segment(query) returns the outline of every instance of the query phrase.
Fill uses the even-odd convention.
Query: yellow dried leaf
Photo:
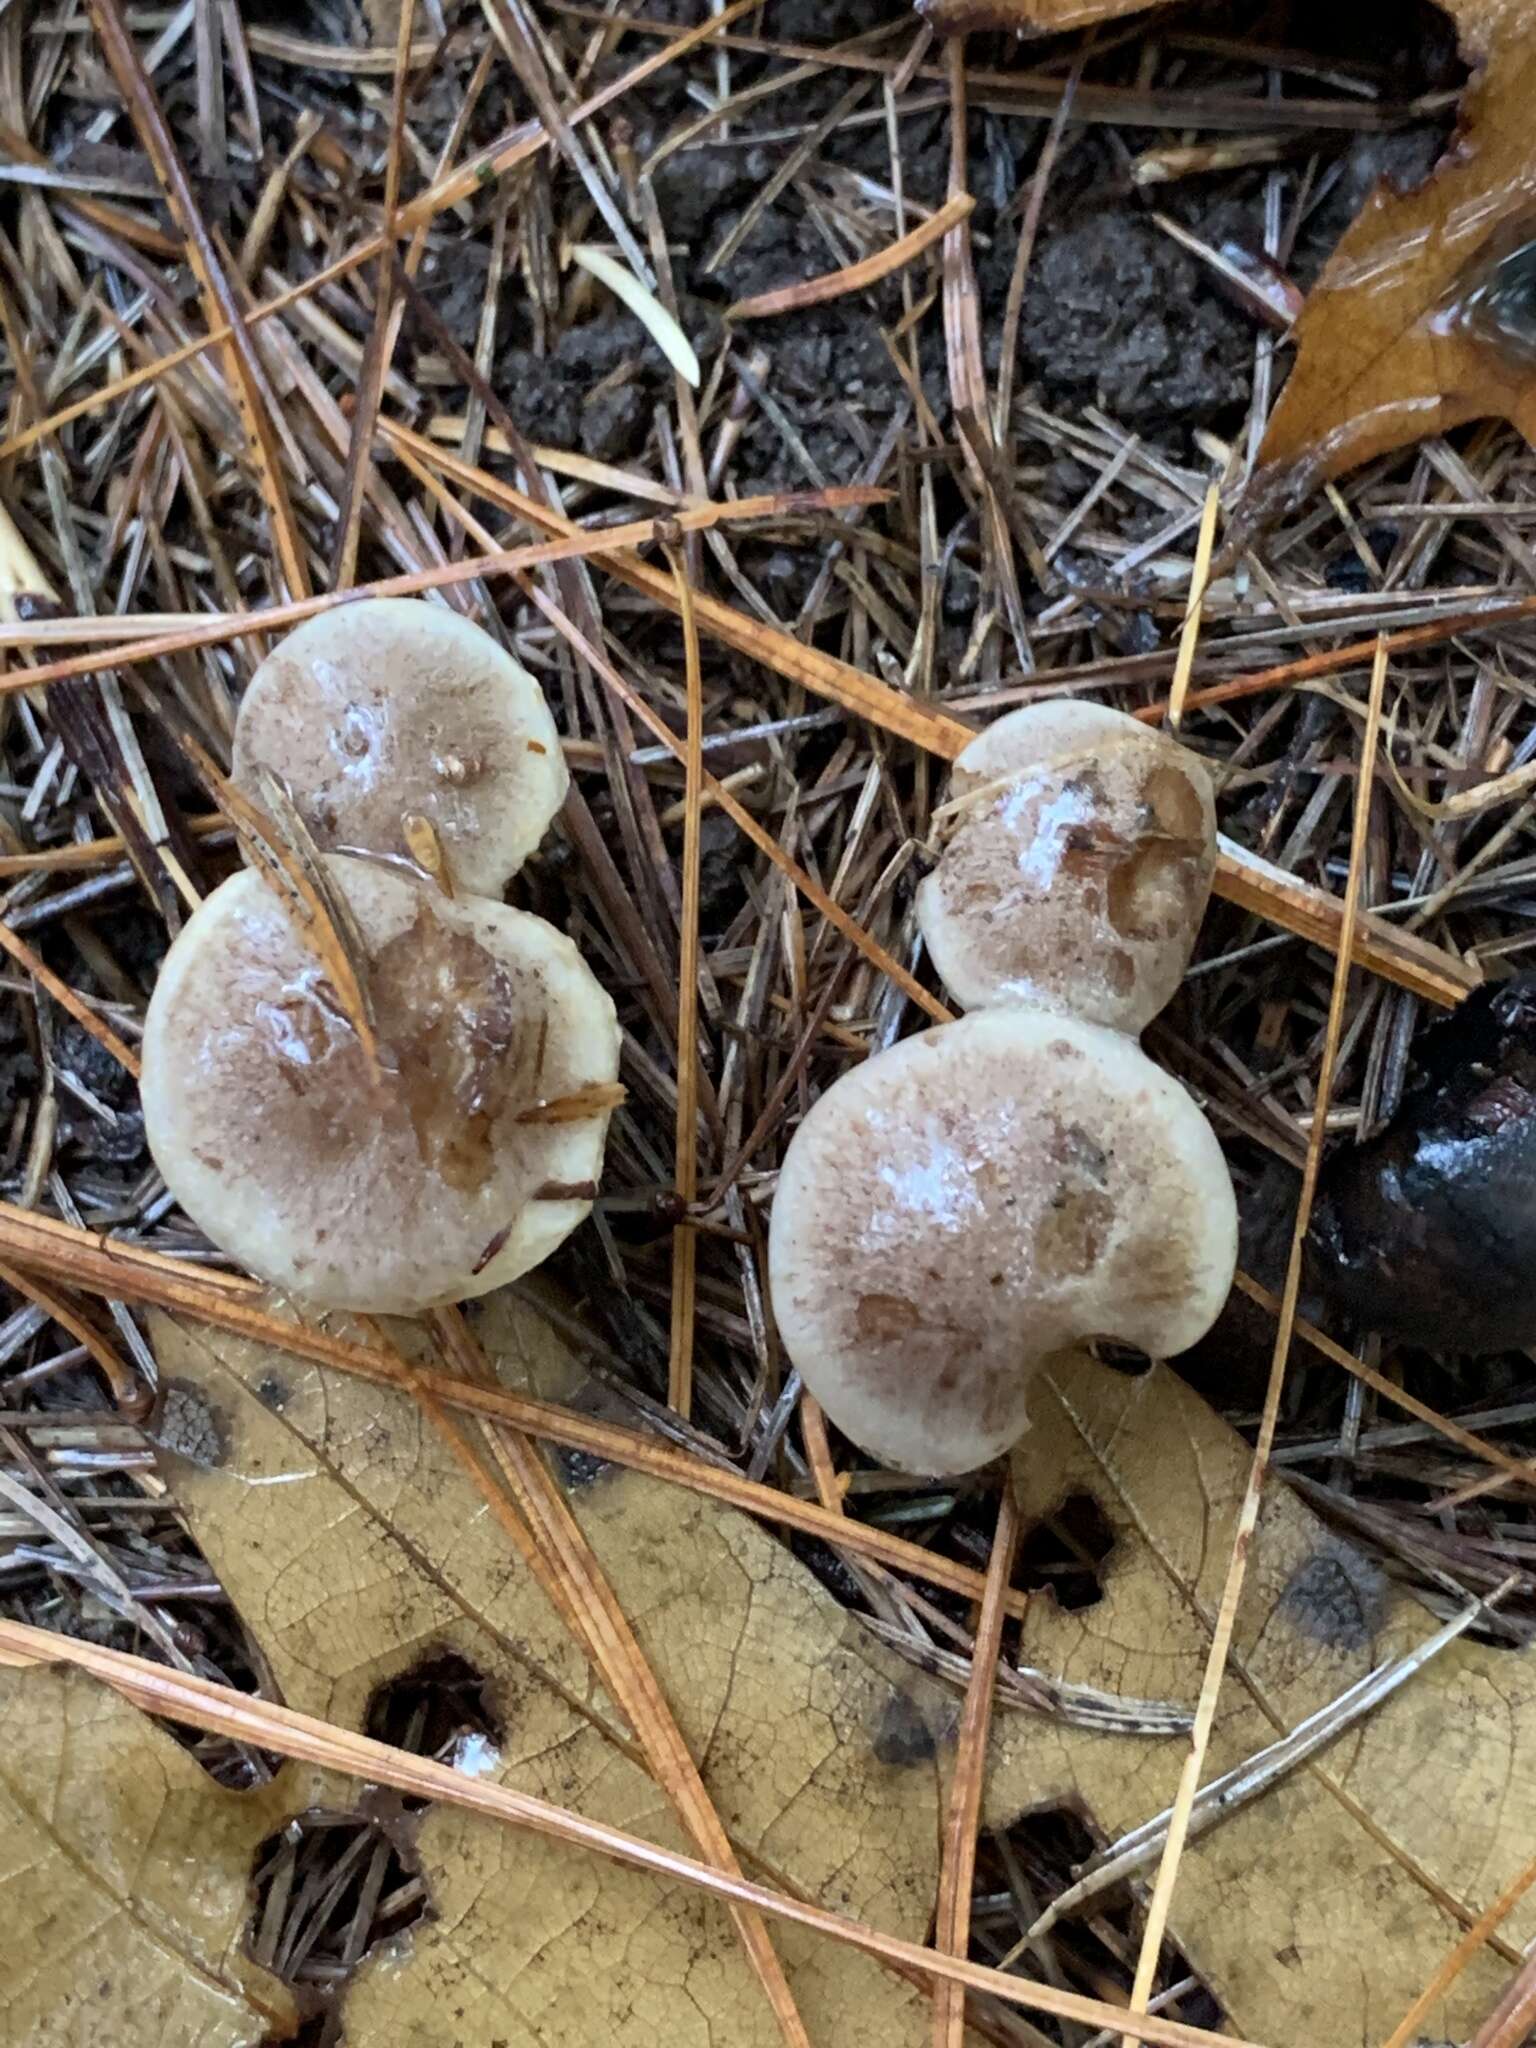
[[[28,2048],[81,2048],[92,2042],[128,2048],[254,2048],[270,2033],[280,2039],[297,2018],[291,1993],[247,1958],[240,1941],[255,1850],[290,1812],[288,1786],[238,1794],[215,1785],[184,1748],[119,1698],[78,1672],[0,1673],[0,2040]]]
[[[1460,1933],[1527,1863],[1536,1790],[1536,1657],[1459,1639],[1412,1677],[1400,1693],[1314,1760],[1187,1847],[1174,1896],[1170,1931],[1221,2002],[1230,2029],[1278,2048],[1384,2040]],[[1038,1520],[1074,1493],[1092,1496],[1114,1531],[1099,1603],[1069,1613],[1037,1600],[1024,1621],[1020,1660],[1090,1686],[1194,1705],[1252,1452],[1189,1388],[1163,1367],[1132,1380],[1081,1360],[1060,1371],[1034,1397],[1032,1429],[1015,1456],[1015,1477],[1025,1521]],[[1371,1669],[1422,1642],[1438,1623],[1274,1481],[1256,1535],[1205,1775],[1209,1780],[1267,1746]],[[1183,1746],[1008,1717],[995,1724],[985,1812],[995,1827],[1039,1806],[1070,1802],[1111,1840],[1171,1805],[1184,1757]],[[1429,2039],[1465,2040],[1505,1986],[1510,1964],[1485,1947],[1424,2026]],[[1502,1930],[1516,1946],[1536,1936],[1536,1904],[1527,1898]]]
[[[376,1687],[443,1651],[484,1673],[504,1735],[492,1768],[497,1779],[682,1850],[689,1846],[584,1658],[427,1421],[407,1398],[327,1374],[290,1356],[155,1317],[154,1336],[164,1376],[206,1406],[221,1452],[213,1466],[173,1465],[173,1490],[291,1706],[358,1728]],[[639,1637],[748,1871],[917,1940],[926,1934],[936,1882],[939,1787],[935,1744],[909,1732],[939,1726],[952,1705],[870,1642],[778,1541],[740,1514],[616,1468],[579,1469],[567,1481],[570,1502]],[[779,2033],[726,1914],[714,1901],[451,1809],[421,1814],[415,1844],[431,1897],[428,1918],[365,1960],[345,1996],[346,2037],[374,2048],[478,2048],[537,2040],[569,2047],[777,2048]],[[259,2042],[284,1994],[238,1960],[252,1852],[285,1816],[316,1804],[355,1809],[358,1789],[286,1766],[268,1793],[224,1793],[151,1723],[50,1673],[0,1673],[0,1716],[13,1718],[0,1773],[67,1783],[67,1813],[56,1840],[29,1840],[26,1866],[46,1883],[30,2014],[73,1992],[80,1921],[104,1921],[89,1872],[105,1846],[122,1867],[126,1903],[144,1887],[163,1899],[160,1979],[204,2029],[170,2030],[159,2004],[141,2018],[128,1989],[139,1928],[128,1902],[102,1933],[103,1973],[115,1987],[91,2017],[115,2048],[183,2041],[204,2048]],[[871,1962],[788,1928],[774,1935],[811,2036],[847,2048],[916,2048],[929,2028],[924,1995]],[[512,1384],[568,1399],[580,1377],[568,1352],[534,1311],[493,1296],[478,1313],[477,1334]],[[39,1774],[34,1724],[54,1725],[71,1694],[111,1719],[110,1740]],[[169,1820],[138,1819],[119,1844],[121,1781],[152,1808],[161,1777],[177,1789]],[[207,1954],[215,1960],[213,1989],[183,1982]],[[879,1761],[891,1726],[902,1727],[901,1763]]]

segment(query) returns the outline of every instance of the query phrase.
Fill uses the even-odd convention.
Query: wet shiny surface
[[[1440,312],[1439,323],[1443,329],[1453,329],[1497,351],[1508,363],[1536,368],[1536,232],[1528,223],[1511,235],[1499,237],[1492,248],[1479,251],[1463,270]]]
[[[1325,1164],[1308,1243],[1310,1276],[1336,1306],[1387,1338],[1447,1353],[1484,1352],[1536,1343],[1536,975],[1526,975],[1476,995],[1426,1042],[1424,1078],[1385,1130],[1361,1146],[1341,1148]]]

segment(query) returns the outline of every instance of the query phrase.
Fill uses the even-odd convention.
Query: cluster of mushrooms
[[[1182,746],[1131,718],[1088,702],[1054,700],[1003,717],[962,751],[938,823],[943,848],[918,893],[918,925],[942,979],[969,1014],[877,1053],[838,1080],[814,1105],[790,1141],[774,1197],[769,1243],[772,1302],[781,1337],[807,1388],[847,1436],[883,1462],[914,1473],[962,1473],[1000,1454],[1023,1434],[1031,1378],[1053,1359],[1097,1337],[1167,1357],[1197,1342],[1218,1316],[1234,1276],[1237,1234],[1235,1198],[1220,1146],[1198,1106],[1142,1052],[1137,1035],[1172,996],[1187,966],[1216,869],[1212,792],[1202,764]]]
[[[235,737],[235,784],[260,806],[277,797],[297,811],[360,966],[368,1029],[343,1005],[313,930],[255,868],[226,879],[193,914],[169,951],[147,1013],[141,1084],[148,1142],[169,1190],[211,1241],[306,1306],[403,1314],[488,1292],[543,1260],[589,1212],[600,1168],[621,1047],[614,1007],[571,941],[542,919],[502,903],[503,888],[537,846],[566,793],[567,773],[556,729],[537,682],[487,633],[443,605],[410,599],[355,602],[310,618],[265,657],[241,702]]]
[[[142,1089],[148,1141],[168,1188],[209,1239],[305,1306],[402,1314],[488,1292],[543,1260],[587,1214],[596,1191],[621,1048],[614,1007],[568,938],[499,899],[561,805],[568,780],[558,736],[538,684],[487,633],[438,603],[384,599],[320,612],[260,664],[237,714],[234,781],[252,800],[296,813],[360,971],[368,1027],[343,1004],[314,929],[259,870],[237,872],[199,906],[167,955],[146,1017]],[[877,1458],[913,1472],[963,1472],[1002,1452],[1022,1433],[1031,1376],[1051,1359],[1095,1337],[1168,1356],[1203,1336],[1224,1303],[1236,1259],[1236,1207],[1221,1150],[1197,1105],[1143,1054],[1136,1036],[1176,990],[1193,947],[1216,865],[1212,793],[1200,762],[1165,736],[1091,703],[1057,700],[1008,715],[963,750],[937,822],[943,846],[918,895],[919,926],[941,977],[969,1014],[873,1056],[823,1094],[792,1138],[777,1187],[769,1243],[773,1308],[789,1354],[833,1421]]]

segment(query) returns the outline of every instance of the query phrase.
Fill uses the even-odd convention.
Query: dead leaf
[[[0,1976],[0,2039],[34,2048],[81,2048],[88,2042],[122,2043],[122,2048],[233,2048],[284,2035],[297,2016],[289,1990],[250,1962],[239,1945],[252,1860],[261,1841],[288,1817],[290,1791],[223,1792],[183,1748],[117,1697],[79,1672],[0,1673],[0,1886],[6,1900]]]
[[[1282,511],[1320,482],[1380,454],[1474,418],[1502,416],[1536,441],[1536,382],[1532,381],[1533,335],[1528,308],[1536,260],[1532,200],[1536,145],[1529,109],[1536,89],[1536,18],[1522,0],[1437,0],[1457,26],[1462,56],[1476,71],[1462,101],[1456,141],[1420,186],[1404,194],[1382,180],[1342,238],[1307,300],[1294,331],[1299,357],[1270,421],[1247,506],[1256,524]]]
[[[917,0],[917,11],[943,33],[958,33],[999,29],[1023,35],[1049,35],[1147,10],[1156,0]]]
[[[1384,1706],[1321,1755],[1187,1847],[1174,1895],[1170,1931],[1223,2006],[1230,2028],[1278,2048],[1377,2043],[1393,2029],[1439,1959],[1528,1860],[1536,1787],[1536,1657],[1462,1640],[1445,1649]],[[1021,1659],[1082,1684],[1194,1704],[1252,1452],[1213,1411],[1165,1367],[1133,1380],[1083,1361],[1039,1390],[1031,1430],[1015,1456],[1015,1480],[1026,1528],[1075,1494],[1091,1495],[1114,1530],[1099,1602],[1072,1613],[1037,1600],[1024,1620]],[[1372,1668],[1433,1634],[1436,1621],[1312,1515],[1282,1483],[1266,1494],[1205,1774],[1210,1779],[1268,1745]],[[1005,1827],[1027,1810],[1069,1802],[1111,1840],[1170,1805],[1185,1756],[1181,1745],[1005,1718],[995,1724],[985,1819]],[[1504,1987],[1510,1965],[1485,1946],[1425,2027],[1432,2037],[1464,2040]],[[1503,1930],[1516,1946],[1536,1936],[1536,1905],[1527,1899]]]
[[[378,1686],[441,1652],[453,1652],[487,1677],[502,1729],[496,1778],[682,1850],[689,1846],[576,1645],[412,1402],[263,1348],[154,1318],[163,1375],[209,1408],[222,1453],[215,1466],[174,1465],[174,1491],[290,1705],[357,1729]],[[939,1725],[951,1705],[867,1638],[781,1544],[744,1516],[625,1471],[571,1467],[569,1501],[641,1640],[742,1857],[753,1873],[916,1940],[926,1936],[936,1885],[940,1787],[934,1739],[885,1747],[890,1726]],[[163,1732],[121,1705],[54,1673],[0,1674],[0,1872],[26,1876],[30,1971],[0,1991],[0,2037],[40,2044],[110,2037],[114,2046],[255,2044],[288,2008],[287,1992],[242,1958],[254,1850],[289,1817],[317,1806],[354,1812],[357,1787],[290,1765],[260,1794],[222,1791]],[[430,1891],[428,1918],[365,1959],[345,1996],[346,2035],[373,2048],[487,2048],[493,2041],[692,2048],[779,2043],[778,2029],[721,1907],[549,1841],[510,1834],[454,1809],[422,1812],[414,1845]],[[927,1998],[879,1966],[788,1927],[774,1934],[811,2037],[857,2048],[927,2040]],[[568,1351],[533,1311],[493,1298],[477,1332],[512,1384],[568,1397],[578,1376]]]

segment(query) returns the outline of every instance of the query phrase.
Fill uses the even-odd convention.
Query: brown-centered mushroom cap
[[[235,780],[258,802],[263,801],[258,768],[267,768],[285,784],[320,847],[403,855],[410,851],[402,824],[411,816],[427,819],[446,853],[455,889],[495,897],[538,845],[565,796],[568,777],[556,727],[537,681],[483,630],[444,605],[416,599],[377,599],[344,605],[308,619],[282,641],[258,667],[239,708],[234,745]]]
[[[939,862],[917,891],[918,922],[939,974],[966,1009],[1017,1001],[1034,1002],[1136,1034],[1170,1000],[1189,962],[1216,868],[1216,834],[1211,785],[1200,761],[1176,742],[1117,711],[1081,700],[1054,700],[1008,714],[969,743],[954,764]]]
[[[142,1091],[148,1143],[170,1190],[210,1240],[306,1304],[398,1314],[479,1294],[517,1276],[547,1256],[588,1212],[602,1160],[607,1110],[566,1121],[523,1120],[529,1111],[616,1079],[620,1041],[613,1006],[570,941],[539,918],[481,898],[451,901],[376,863],[329,855],[324,866],[349,903],[367,951],[366,978],[381,1055],[375,1068],[292,913],[255,871],[232,876],[193,915],[167,955],[147,1013]]]
[[[769,1244],[773,1310],[789,1355],[832,1420],[869,1453],[904,1470],[934,1474],[967,1470],[1006,1450],[1024,1431],[1030,1377],[1042,1362],[1088,1338],[1105,1336],[1164,1357],[1192,1345],[1212,1324],[1229,1291],[1237,1251],[1232,1185],[1217,1141],[1194,1101],[1120,1032],[1021,1006],[984,1010],[901,1043],[848,1072],[815,1104],[790,1143],[774,1195]]]

